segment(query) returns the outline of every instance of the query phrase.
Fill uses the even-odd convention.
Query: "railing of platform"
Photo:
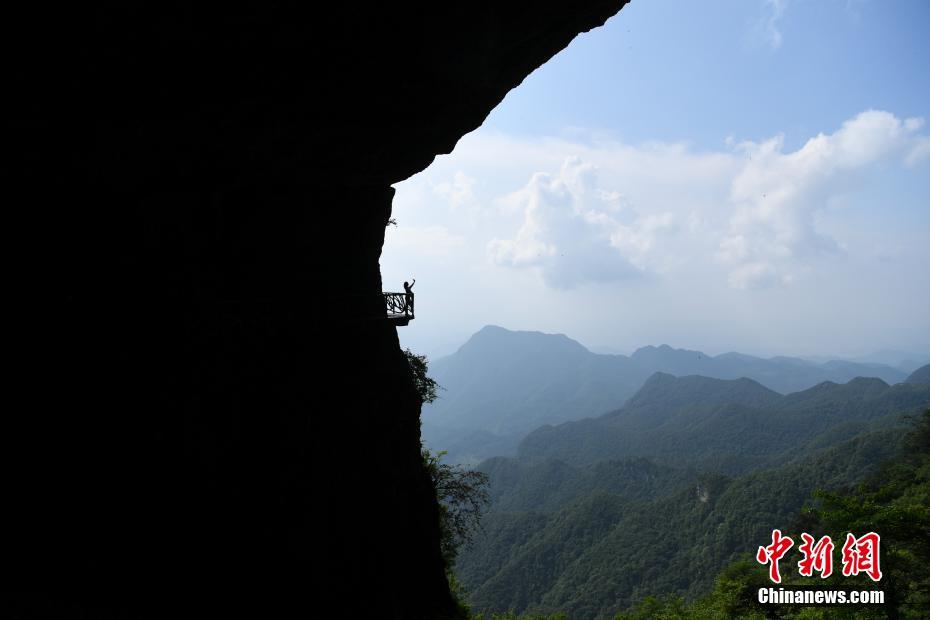
[[[385,303],[386,315],[389,317],[397,317],[401,316],[413,318],[413,294],[400,293],[396,292],[383,292]]]

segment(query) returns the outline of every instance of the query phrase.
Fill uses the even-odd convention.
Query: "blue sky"
[[[451,352],[483,324],[564,333],[584,343],[629,352],[642,345],[665,343],[717,353],[733,350],[766,355],[857,355],[888,348],[930,353],[930,128],[929,3],[922,1],[813,0],[685,2],[634,0],[603,27],[585,34],[514,89],[479,128],[426,170],[397,185],[393,211],[399,225],[389,227],[381,262],[385,290],[399,290],[401,281],[416,276],[418,319],[399,331],[403,344],[434,357]]]

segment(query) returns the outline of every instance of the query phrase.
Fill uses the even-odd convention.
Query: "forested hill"
[[[771,390],[784,394],[806,389],[826,381],[844,383],[858,376],[877,377],[892,385],[907,378],[903,370],[882,364],[829,361],[822,363],[787,357],[765,359],[737,353],[710,356],[698,351],[675,349],[667,345],[642,347],[630,356],[595,354],[567,336],[507,330],[489,325],[472,336],[455,354],[431,362],[430,373],[443,387],[438,400],[423,409],[423,438],[432,449],[448,451],[451,461],[476,462],[493,455],[514,455],[519,439],[539,426],[596,416],[620,407],[657,371],[677,376],[698,375],[722,379],[749,378]]]
[[[674,593],[692,597],[708,592],[716,573],[741,553],[750,551],[770,538],[772,528],[788,528],[813,491],[819,488],[840,488],[858,481],[896,451],[903,432],[899,429],[868,433],[780,468],[754,472],[734,478],[710,474],[691,476],[664,471],[665,481],[655,486],[657,494],[651,500],[638,500],[619,491],[592,489],[558,510],[534,510],[528,497],[511,504],[511,510],[493,510],[485,517],[484,530],[473,547],[462,553],[456,569],[471,594],[471,601],[477,610],[567,612],[572,620],[608,619],[646,594]],[[593,473],[581,467],[580,479]]]
[[[775,393],[748,379],[722,380],[703,377],[675,377],[657,372],[624,407],[600,417],[538,428],[520,443],[519,458],[526,461],[557,459],[580,465],[610,459],[645,457],[670,465],[695,467],[735,475],[755,468],[778,465],[789,456],[801,454],[807,449],[832,444],[868,429],[876,420],[901,411],[918,410],[930,402],[930,384],[899,384],[891,386],[878,379],[857,378],[845,384],[823,383],[807,390],[783,396]]]
[[[930,382],[930,363],[917,369],[906,378],[905,383],[920,384]]]
[[[839,608],[797,604],[779,605],[777,616],[786,620],[821,618],[892,618],[924,620],[930,607],[930,408],[916,418],[893,455],[856,486],[837,493],[815,493],[816,507],[801,514],[797,520],[783,532],[797,541],[802,532],[830,536],[834,540],[842,540],[848,532],[876,532],[881,534],[881,580],[875,584],[867,575],[847,576],[838,571],[826,578],[801,576],[793,566],[782,574],[784,588],[880,590],[884,595],[883,605]],[[773,607],[759,604],[756,595],[758,588],[770,586],[768,570],[747,554],[717,573],[712,591],[691,602],[686,602],[674,591],[655,592],[643,598],[631,609],[616,616],[616,620],[704,620],[708,618],[771,618]]]
[[[734,559],[767,539],[774,527],[789,527],[816,488],[837,489],[855,484],[896,451],[908,419],[930,406],[930,384],[889,384],[877,379],[855,379],[846,384],[825,383],[784,397],[749,379],[725,380],[654,374],[624,408],[597,418],[541,429],[530,435],[521,447],[521,458],[492,458],[478,467],[489,476],[492,504],[474,546],[461,553],[456,568],[477,610],[567,612],[572,620],[610,618],[647,594],[670,593],[694,597],[708,592],[715,574]]]

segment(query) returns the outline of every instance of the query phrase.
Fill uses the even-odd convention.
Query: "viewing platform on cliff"
[[[405,293],[393,292],[384,292],[383,295],[385,303],[386,317],[390,323],[400,326],[406,326],[409,322],[415,318],[414,313],[414,295]]]

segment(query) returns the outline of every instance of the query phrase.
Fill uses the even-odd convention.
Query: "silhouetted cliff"
[[[3,428],[5,532],[0,616],[123,617],[215,616],[256,607],[272,618],[277,607],[305,617],[332,604],[347,617],[438,618],[453,612],[439,552],[436,503],[419,455],[419,402],[393,327],[372,318],[381,312],[379,258],[395,183],[422,169],[480,123],[506,93],[582,31],[601,25],[624,1],[542,2],[435,3],[430,6],[338,3],[325,9],[271,2],[218,10],[188,3],[124,4],[10,18],[16,51],[10,63],[16,113],[7,114],[8,147],[17,159],[9,203],[29,286],[24,347],[16,351],[15,389]]]

